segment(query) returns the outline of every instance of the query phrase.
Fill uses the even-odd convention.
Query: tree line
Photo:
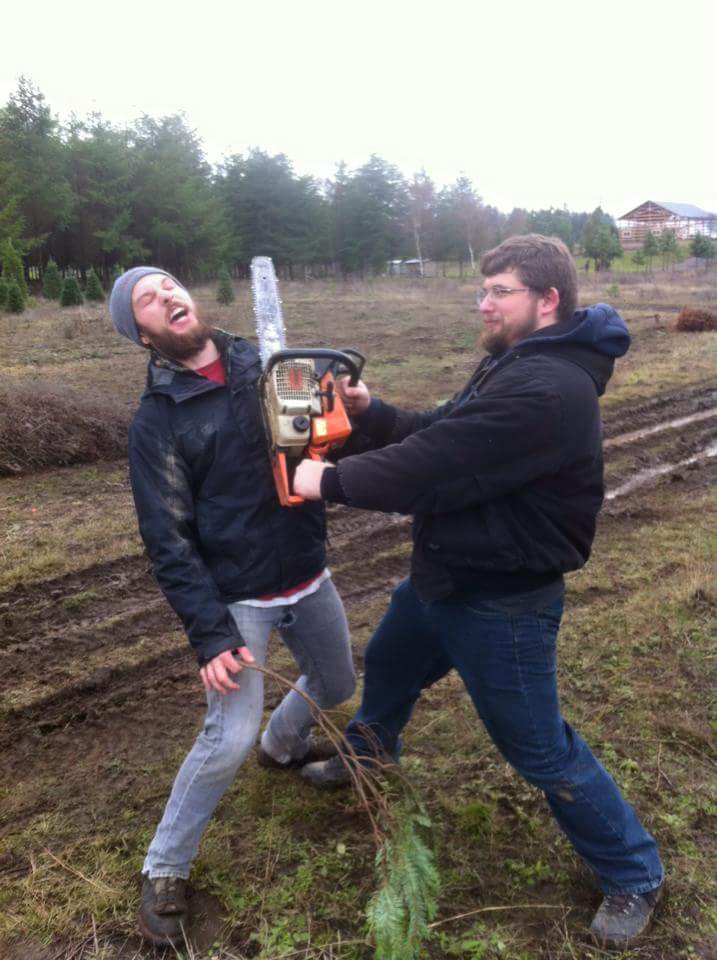
[[[578,248],[601,269],[622,253],[614,221],[600,209],[579,213],[553,208],[534,212],[516,208],[508,215],[485,203],[468,176],[440,189],[424,169],[407,178],[393,165],[375,154],[355,170],[340,164],[328,181],[297,174],[285,154],[271,155],[258,148],[230,156],[214,167],[206,159],[200,139],[180,114],[156,119],[145,115],[127,127],[116,127],[97,114],[63,124],[54,117],[42,93],[29,80],[22,78],[0,113],[0,247],[10,245],[20,256],[27,276],[40,277],[51,260],[65,273],[78,274],[84,284],[92,267],[106,285],[117,270],[140,262],[155,263],[192,282],[214,276],[225,265],[235,277],[244,273],[253,255],[270,255],[285,275],[381,273],[392,259],[415,258],[421,269],[424,259],[460,261],[475,270],[479,254],[507,236],[533,231],[561,237],[572,250]]]

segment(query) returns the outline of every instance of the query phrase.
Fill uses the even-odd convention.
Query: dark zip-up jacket
[[[572,322],[544,327],[497,358],[485,358],[462,391],[438,409],[425,413],[410,413],[373,399],[367,412],[357,419],[358,430],[348,443],[347,454],[376,447],[341,460],[336,469],[323,472],[321,493],[325,499],[368,509],[414,514],[411,576],[423,600],[445,598],[471,583],[497,593],[532,589],[581,566],[588,560],[604,489],[599,399],[612,373],[614,359],[627,351],[631,339],[621,316],[604,304],[576,312]]]
[[[323,505],[314,503],[291,509],[281,508],[276,494],[258,396],[260,361],[256,348],[243,339],[215,330],[213,336],[223,361],[227,383],[223,386],[187,369],[154,356],[149,364],[147,387],[130,428],[129,445],[130,477],[142,536],[152,562],[154,573],[169,603],[180,618],[201,664],[244,643],[226,604],[290,588],[318,574],[325,566],[325,518]]]

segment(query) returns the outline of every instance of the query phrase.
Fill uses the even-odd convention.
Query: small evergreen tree
[[[43,294],[46,299],[51,300],[59,300],[62,289],[62,279],[56,263],[53,259],[49,259],[43,275]]]
[[[116,280],[124,273],[124,269],[119,263],[113,267],[110,277],[110,285],[109,289],[112,289]]]
[[[0,310],[4,310],[7,304],[8,292],[8,285],[4,278],[0,275]]]
[[[645,268],[647,261],[646,255],[642,249],[638,249],[632,253],[632,259],[636,266],[640,268]]]
[[[230,304],[235,300],[235,296],[231,279],[229,272],[225,265],[219,270],[219,284],[216,297],[217,301],[222,304]]]
[[[29,296],[29,293],[25,278],[23,262],[21,257],[14,247],[11,240],[8,238],[3,246],[1,255],[2,263],[2,272],[6,281],[11,284],[13,280],[16,282],[23,300],[23,307]]]
[[[643,243],[642,249],[647,261],[647,268],[650,273],[652,270],[652,262],[654,258],[659,252],[659,245],[656,237],[651,231],[647,231]]]
[[[99,278],[93,268],[90,268],[88,273],[85,294],[87,299],[95,302],[104,301],[105,297]]]
[[[693,257],[703,260],[705,268],[708,266],[708,262],[717,257],[717,248],[711,238],[702,234],[697,234],[690,243],[690,251]]]
[[[26,301],[23,295],[19,285],[14,278],[8,285],[7,298],[7,310],[12,313],[23,313]]]
[[[65,280],[63,284],[60,300],[60,304],[64,307],[83,304],[83,299],[77,279],[73,276],[68,276]]]

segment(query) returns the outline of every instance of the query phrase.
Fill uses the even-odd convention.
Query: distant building
[[[388,271],[391,275],[414,276],[434,276],[434,266],[433,262],[425,258],[423,260],[423,275],[421,272],[421,261],[416,258],[412,259],[399,259],[388,261]]]
[[[668,229],[673,230],[679,239],[689,239],[699,234],[717,238],[717,213],[707,211],[690,204],[647,201],[620,217],[617,223],[621,241],[625,247],[636,247],[641,245],[648,230],[657,235]]]

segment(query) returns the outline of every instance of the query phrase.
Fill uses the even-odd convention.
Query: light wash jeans
[[[263,673],[245,669],[238,675],[239,690],[222,695],[210,690],[207,694],[208,707],[203,729],[177,774],[164,814],[149,848],[142,871],[151,877],[168,876],[188,877],[202,835],[218,803],[256,742],[263,713]],[[233,603],[229,608],[246,643],[260,666],[265,664],[270,631],[276,627],[302,673],[296,685],[324,708],[334,707],[354,694],[355,682],[346,617],[343,606],[331,579],[326,579],[316,592],[295,603],[266,609]],[[262,747],[279,762],[302,758],[308,749],[307,739],[314,720],[309,706],[301,696],[291,689],[273,712],[262,738]]]

